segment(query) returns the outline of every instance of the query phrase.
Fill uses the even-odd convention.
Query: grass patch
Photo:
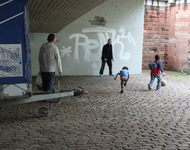
[[[174,77],[187,77],[189,75],[185,75],[180,72],[167,72],[166,70],[166,78],[167,76]],[[150,74],[152,72],[149,70],[147,70],[146,73]],[[159,74],[162,75],[162,73]]]
[[[167,76],[180,77],[187,77],[187,75],[185,75],[180,72],[172,72],[165,75]]]
[[[173,79],[178,80],[185,81],[189,83],[190,83],[190,73],[189,75],[185,75],[180,72],[165,71],[166,74],[164,78],[162,74],[160,74],[162,79],[165,79],[163,78],[168,79]],[[150,74],[151,71],[150,70],[146,70],[147,71],[143,71],[145,72],[143,73]]]
[[[185,81],[190,81],[190,75],[185,75],[180,72],[167,72],[166,74],[166,78],[170,79],[169,78],[177,79]]]
[[[150,69],[149,71],[146,71],[146,73],[150,74],[151,73]]]

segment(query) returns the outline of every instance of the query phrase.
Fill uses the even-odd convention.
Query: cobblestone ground
[[[76,97],[71,97],[63,98],[63,104],[54,103],[52,110],[47,117],[39,117],[38,112],[41,107],[48,107],[48,103],[38,102],[0,108],[0,149],[3,150],[74,150],[136,150],[140,149],[143,150],[190,150],[190,84],[186,82],[168,78],[166,86],[161,88],[161,91],[155,91],[156,81],[153,86],[155,88],[149,92],[147,85],[150,79],[148,72],[141,75],[132,75],[127,85],[123,94],[120,94],[120,84],[119,77],[115,82],[111,76],[97,77],[84,77],[80,76],[76,77],[65,77],[61,80],[62,90],[75,89],[79,86],[83,86],[89,93],[80,98]]]

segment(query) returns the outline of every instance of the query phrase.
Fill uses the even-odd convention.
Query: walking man
[[[112,46],[111,41],[112,43],[111,39],[108,39],[108,43],[107,44],[103,46],[102,55],[101,60],[102,58],[102,63],[101,68],[99,73],[101,78],[102,76],[103,78],[104,67],[105,69],[105,63],[106,65],[106,62],[109,67],[109,75],[114,76],[114,74],[112,74],[112,61],[114,61],[112,51]]]
[[[56,65],[58,68],[59,74],[62,74],[62,66],[60,57],[58,48],[54,45],[56,38],[54,34],[49,34],[48,39],[47,37],[48,42],[43,44],[40,49],[39,56],[39,62],[42,79],[43,85],[43,91],[51,91],[52,87],[54,83],[54,78],[56,69]]]

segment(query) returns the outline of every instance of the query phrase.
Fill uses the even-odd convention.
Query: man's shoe
[[[122,89],[120,93],[124,93],[124,89],[123,91]]]
[[[156,89],[156,91],[160,91],[162,89],[158,88],[160,89]]]
[[[103,77],[103,74],[100,74],[100,77]]]
[[[151,90],[151,86],[152,85],[148,84],[148,89]]]
[[[109,75],[114,76],[113,72],[112,74]]]

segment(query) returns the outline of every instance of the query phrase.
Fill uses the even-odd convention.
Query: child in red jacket
[[[160,72],[160,70],[165,77],[165,75],[164,70],[162,66],[162,64],[159,59],[160,59],[160,56],[159,55],[155,55],[155,61],[156,59],[155,64],[156,62],[157,68],[156,69],[151,71],[151,79],[149,84],[148,85],[149,90],[151,90],[152,86],[152,85],[154,82],[155,78],[159,79],[158,80],[156,90],[160,90],[161,85],[161,81]]]

